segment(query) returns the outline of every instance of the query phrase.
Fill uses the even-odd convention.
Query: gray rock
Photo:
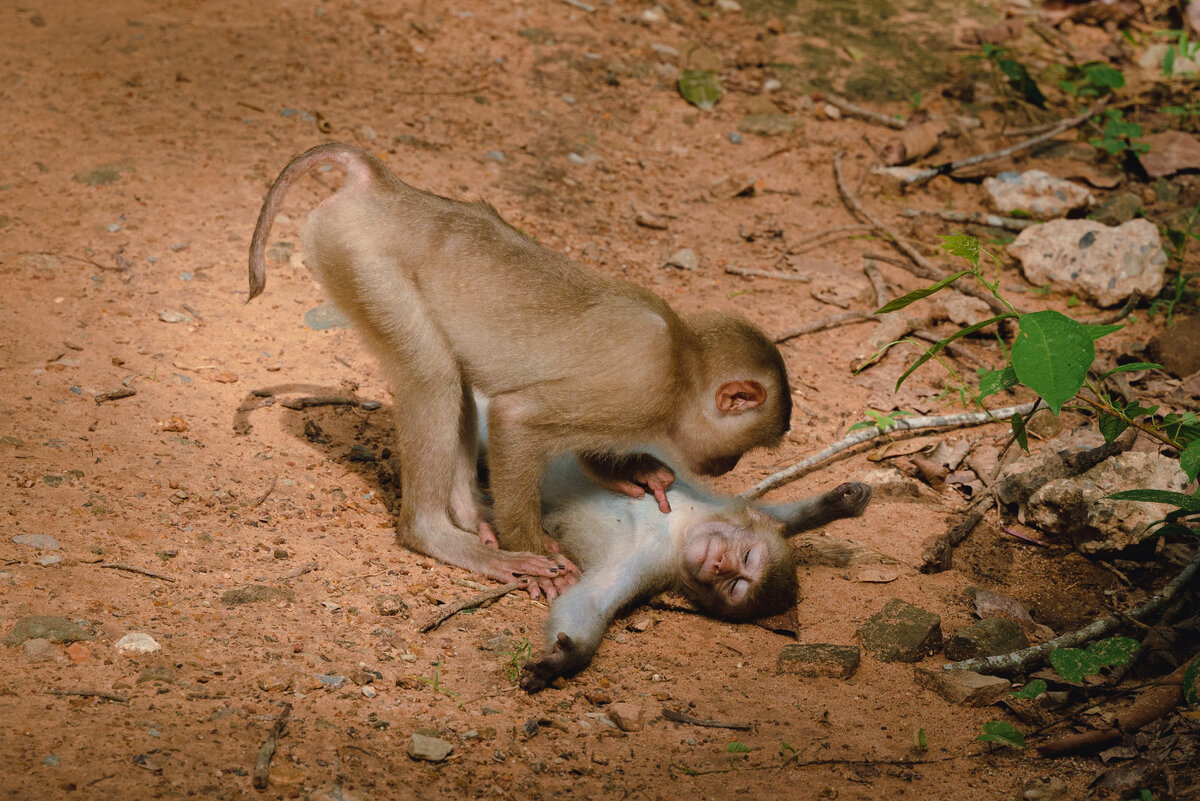
[[[255,584],[229,590],[222,594],[221,602],[229,607],[270,600],[279,599],[294,601],[294,591],[287,588],[279,588]]]
[[[1019,260],[1026,279],[1036,285],[1051,284],[1056,290],[1075,293],[1101,306],[1111,306],[1123,302],[1136,290],[1146,297],[1156,296],[1163,286],[1167,257],[1162,248],[1157,227],[1148,220],[1135,219],[1114,228],[1089,220],[1056,220],[1025,229],[1008,248],[1008,252]]]
[[[386,594],[377,597],[375,601],[376,609],[380,615],[387,616],[398,616],[404,619],[410,618],[410,611],[406,603],[399,595],[391,594]]]
[[[315,673],[314,676],[320,682],[322,686],[329,690],[335,690],[341,688],[347,681],[346,676]]]
[[[1156,489],[1183,492],[1188,482],[1177,461],[1156,453],[1125,452],[1105,461],[1080,476],[1051,480],[1032,494],[1024,508],[1024,521],[1048,533],[1070,537],[1081,552],[1088,553],[1119,550],[1140,543],[1153,534],[1146,529],[1172,509],[1162,504],[1108,500],[1107,495],[1129,489]]]
[[[52,536],[42,533],[36,534],[22,534],[13,536],[12,541],[17,544],[24,545],[38,549],[55,550],[60,548],[58,541]]]
[[[62,556],[46,554],[36,558],[35,563],[41,566],[53,566],[61,563],[63,561]]]
[[[780,113],[747,114],[738,124],[738,130],[743,133],[770,136],[786,135],[793,132],[799,125],[798,120],[786,114]]]
[[[914,677],[917,684],[936,693],[951,703],[972,706],[987,706],[1000,700],[1012,689],[1009,681],[1000,677],[982,675],[974,672],[958,670],[930,669],[917,666],[914,670]]]
[[[1116,226],[1132,220],[1142,208],[1142,201],[1140,196],[1131,192],[1121,192],[1110,196],[1090,215],[1092,219],[1105,225]]]
[[[159,313],[159,319],[164,322],[173,324],[182,323],[189,323],[194,321],[193,317],[185,313],[172,310],[164,310]]]
[[[692,271],[697,270],[699,266],[699,260],[696,254],[690,249],[685,248],[676,252],[669,257],[665,263],[665,266]]]
[[[967,626],[954,633],[946,643],[945,652],[948,659],[955,661],[1010,653],[1028,646],[1028,640],[1022,628],[1017,622],[1004,618],[988,618]]]
[[[452,745],[438,738],[418,733],[413,733],[407,751],[409,757],[415,760],[420,760],[432,762],[440,762],[446,759],[454,749]]]
[[[26,661],[31,664],[47,662],[56,664],[62,657],[61,651],[48,639],[44,638],[34,638],[25,641],[22,645]]]
[[[303,321],[304,325],[312,330],[326,330],[348,328],[352,326],[351,321],[347,318],[332,304],[324,304],[311,309],[304,314]]]
[[[610,705],[607,710],[608,716],[617,726],[621,731],[630,732],[641,731],[645,725],[645,710],[641,705],[628,702],[617,702]]]
[[[33,615],[18,619],[3,640],[3,644],[13,647],[28,640],[41,638],[56,643],[67,643],[95,639],[82,626],[60,617]]]
[[[861,653],[859,647],[830,644],[789,644],[783,648],[777,660],[777,675],[789,674],[812,678],[824,677],[846,679],[852,677],[861,662]]]
[[[373,451],[363,445],[355,443],[352,447],[348,455],[348,460],[352,462],[367,463],[372,463],[377,461],[377,457]]]
[[[1063,457],[1091,449],[1103,444],[1103,437],[1093,428],[1085,426],[1047,442],[1041,449],[1031,455],[1024,455],[1002,468],[998,476],[997,495],[1003,504],[1023,506],[1036,491],[1050,481],[1068,475]],[[1023,510],[1018,515],[1023,519]]]
[[[1022,173],[1008,171],[985,179],[983,185],[993,207],[1000,212],[1024,211],[1042,219],[1051,219],[1065,216],[1068,212],[1094,204],[1094,198],[1087,188],[1069,181],[1057,178],[1041,170],[1030,170]]]
[[[916,662],[939,649],[942,643],[940,616],[914,606],[900,599],[892,599],[877,613],[857,630],[864,649],[871,655],[882,662]]]

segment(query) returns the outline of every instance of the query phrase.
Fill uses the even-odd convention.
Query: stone
[[[1142,200],[1140,195],[1127,191],[1114,194],[1105,199],[1090,215],[1091,219],[1109,226],[1116,226],[1134,219],[1142,207]]]
[[[84,664],[91,658],[92,654],[91,646],[85,642],[80,641],[72,643],[66,647],[65,652],[70,661],[75,664]]]
[[[861,660],[861,650],[856,646],[847,646],[832,644],[788,644],[782,649],[777,660],[776,673],[780,675],[788,674],[811,678],[829,678],[848,679],[856,672]]]
[[[892,599],[857,630],[864,649],[871,655],[882,662],[916,662],[938,650],[942,643],[941,621],[939,616],[912,605],[900,599]]]
[[[402,619],[408,619],[410,616],[410,611],[406,603],[399,595],[391,594],[379,595],[375,600],[375,607],[379,614],[383,616],[398,616]]]
[[[61,651],[47,638],[34,638],[25,641],[22,646],[26,662],[33,664],[48,662],[53,663],[59,662],[62,656]]]
[[[45,639],[55,643],[67,643],[95,639],[82,626],[60,617],[52,616],[31,615],[18,619],[3,640],[4,645],[13,647],[31,639]]]
[[[347,680],[345,676],[315,673],[314,676],[320,682],[322,686],[331,691],[339,689],[344,686]]]
[[[229,590],[222,594],[221,602],[229,607],[270,600],[281,599],[289,602],[294,600],[294,591],[287,588],[279,588],[255,584]]]
[[[745,134],[751,134],[763,136],[777,136],[789,134],[795,131],[800,125],[799,121],[795,118],[783,113],[748,114],[738,123],[738,131]]]
[[[411,737],[407,750],[408,756],[412,759],[433,762],[440,762],[446,759],[453,751],[452,745],[436,737],[418,733],[414,733]]]
[[[1029,780],[1022,785],[1020,797],[1021,801],[1070,801],[1074,796],[1072,791],[1066,780],[1059,776],[1045,776]]]
[[[164,322],[173,324],[182,323],[190,323],[195,321],[191,315],[173,310],[164,310],[159,312],[159,319]]]
[[[114,646],[119,652],[132,655],[152,653],[161,650],[161,646],[151,635],[140,632],[130,632],[119,639]]]
[[[1041,219],[1061,218],[1071,211],[1089,206],[1095,202],[1092,194],[1087,188],[1069,181],[1055,177],[1041,170],[1029,170],[1022,173],[1011,171],[1002,172],[995,176],[983,179],[983,188],[988,194],[992,207],[1003,213],[1022,211]]]
[[[93,187],[114,184],[119,180],[122,173],[127,172],[134,172],[134,168],[126,165],[101,165],[79,172],[73,176],[73,180]]]
[[[1200,139],[1178,130],[1169,130],[1161,133],[1153,134],[1140,138],[1141,142],[1150,146],[1149,152],[1143,154],[1138,158],[1150,178],[1157,178],[1172,175],[1183,170],[1200,168]]]
[[[1027,280],[1038,286],[1049,283],[1056,291],[1073,293],[1104,307],[1121,304],[1136,290],[1146,297],[1155,297],[1163,287],[1167,255],[1163,250],[1156,225],[1146,219],[1134,219],[1113,228],[1091,220],[1056,220],[1024,229],[1008,248],[1008,252],[1017,259]]]
[[[914,668],[914,677],[917,684],[936,693],[951,703],[969,706],[986,706],[1000,701],[1011,689],[1011,683],[1004,678],[984,675],[971,671],[936,668],[931,669],[918,666]]]
[[[1010,653],[1028,646],[1028,640],[1020,624],[1013,620],[1002,618],[987,618],[967,626],[955,632],[946,643],[945,654],[949,660],[956,661]]]
[[[1000,501],[1007,505],[1024,505],[1036,490],[1050,481],[1068,475],[1063,457],[1094,448],[1104,443],[1103,438],[1094,427],[1082,426],[1045,444],[1041,449],[1032,454],[1023,455],[1012,462],[1003,466],[997,477],[997,495]]]
[[[645,712],[642,706],[634,703],[624,702],[618,702],[610,704],[607,711],[608,716],[621,731],[628,732],[634,732],[641,731],[645,725]]]
[[[13,536],[12,540],[15,544],[24,545],[41,550],[56,550],[60,548],[58,541],[52,536],[42,533],[36,534],[22,534]]]
[[[1190,376],[1200,371],[1200,315],[1181,319],[1177,318],[1174,326],[1163,331],[1152,338],[1148,344],[1148,355],[1150,360],[1163,365],[1166,371],[1179,378]]]
[[[1037,489],[1023,508],[1023,522],[1051,534],[1070,538],[1078,549],[1085,553],[1116,551],[1140,543],[1157,534],[1147,530],[1151,524],[1163,518],[1173,507],[1162,504],[1109,500],[1106,496],[1128,489],[1152,489],[1183,492],[1189,482],[1178,461],[1156,453],[1130,451],[1116,455],[1078,476],[1054,479]]]
[[[699,260],[695,253],[690,249],[685,248],[676,252],[669,257],[664,266],[693,271],[698,269],[699,265]]]
[[[327,330],[347,328],[352,326],[351,321],[347,318],[332,304],[324,304],[311,309],[304,314],[303,321],[304,325],[312,330]]]
[[[888,194],[903,194],[908,187],[907,182],[928,171],[924,168],[908,166],[899,166],[889,167],[878,165],[871,168],[871,174],[877,178],[881,190]]]

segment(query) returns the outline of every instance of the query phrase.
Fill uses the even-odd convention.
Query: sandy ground
[[[542,243],[656,291],[681,310],[736,310],[773,333],[840,310],[814,293],[866,310],[872,297],[860,257],[885,243],[844,238],[787,259],[784,250],[853,220],[838,199],[828,164],[839,148],[856,183],[887,133],[860,121],[826,119],[810,110],[804,94],[828,84],[891,88],[864,101],[900,113],[914,90],[936,99],[950,57],[915,32],[938,28],[908,9],[883,24],[910,37],[910,52],[866,71],[832,49],[816,23],[854,4],[749,4],[746,15],[675,2],[658,22],[624,0],[588,13],[561,2],[364,3],[353,1],[114,2],[0,9],[0,276],[0,461],[4,474],[0,552],[0,624],[38,613],[79,621],[94,638],[31,658],[22,647],[0,647],[0,787],[9,798],[715,798],[720,797],[1012,799],[1031,778],[1061,775],[1078,795],[1097,765],[987,749],[973,739],[1001,710],[956,707],[914,684],[912,666],[865,659],[851,680],[776,675],[776,657],[790,639],[755,626],[722,624],[660,602],[615,625],[591,668],[561,687],[527,697],[506,673],[527,641],[539,647],[546,606],[514,594],[425,635],[416,630],[437,604],[475,593],[467,574],[395,545],[390,467],[349,458],[355,444],[378,455],[389,445],[391,400],[380,370],[350,329],[313,330],[304,315],[327,301],[303,267],[297,234],[305,213],[337,185],[328,173],[303,180],[272,233],[267,293],[246,306],[245,252],[265,188],[291,156],[325,140],[368,146],[413,185],[458,198],[484,198]],[[972,621],[966,587],[982,585],[1030,603],[1038,620],[1060,632],[1143,597],[1062,546],[1041,551],[983,525],[944,574],[917,574],[921,542],[943,531],[961,504],[954,494],[877,500],[864,516],[826,529],[900,560],[899,578],[888,584],[862,582],[855,567],[804,566],[799,642],[854,644],[857,626],[895,597],[940,614],[946,634]],[[718,486],[734,492],[840,438],[867,408],[946,408],[937,371],[925,371],[893,397],[902,356],[855,377],[845,366],[870,327],[856,325],[795,339],[783,346],[795,394],[793,431],[778,452],[756,452]],[[710,113],[688,106],[673,87],[677,68],[717,60],[730,94]],[[759,89],[772,76],[785,87],[772,100],[802,124],[790,135],[730,137],[743,117],[768,102]],[[782,500],[826,489],[877,467],[859,453],[773,493]],[[251,789],[254,760],[284,702],[293,707],[264,792]],[[904,203],[978,209],[979,187],[938,182]],[[382,407],[291,409],[252,396],[270,387],[278,401],[302,395],[352,395]],[[445,763],[414,762],[405,752],[415,731],[427,730],[455,747]],[[626,734],[607,723],[608,701],[641,706],[646,728]],[[729,265],[807,273],[809,284],[728,276]],[[750,723],[749,732],[667,722],[664,706],[703,718]],[[113,648],[127,632],[148,632],[163,649],[132,657]],[[757,191],[733,198],[711,186],[723,176],[751,176]],[[260,601],[229,606],[227,592],[251,585],[272,588]],[[995,426],[946,436],[1002,445],[1005,432]],[[695,272],[661,266],[684,246],[700,255]],[[921,285],[904,271],[883,266],[893,294]],[[12,539],[27,534],[52,535],[61,548],[37,551]],[[923,222],[912,235],[926,244],[949,227]],[[867,202],[902,204],[866,182]],[[98,404],[98,395],[125,387],[136,395]],[[340,688],[324,689],[316,674],[347,677]],[[967,18],[996,19],[995,11],[964,6]],[[927,734],[928,751],[913,749],[916,729]]]

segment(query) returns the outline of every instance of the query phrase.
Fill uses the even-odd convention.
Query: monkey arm
[[[675,480],[675,473],[670,467],[650,454],[637,453],[621,455],[578,455],[578,460],[590,479],[598,485],[610,491],[636,498],[642,498],[648,490],[653,494],[662,513],[669,513],[671,508],[665,492]]]
[[[872,490],[869,485],[859,482],[849,482],[842,484],[830,491],[788,503],[768,504],[757,505],[760,510],[785,523],[786,531],[788,535],[815,528],[837,519],[859,516],[863,513],[871,498]]]

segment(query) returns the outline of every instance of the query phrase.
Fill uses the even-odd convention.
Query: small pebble
[[[731,132],[727,134],[729,142],[736,145],[741,145],[744,141],[743,136],[737,132]]]
[[[111,223],[107,225],[107,230],[112,233],[117,232],[121,230],[121,226],[116,223]]]
[[[120,652],[130,654],[144,654],[151,653],[161,650],[161,646],[148,634],[140,632],[130,632],[114,643],[114,647]]]

